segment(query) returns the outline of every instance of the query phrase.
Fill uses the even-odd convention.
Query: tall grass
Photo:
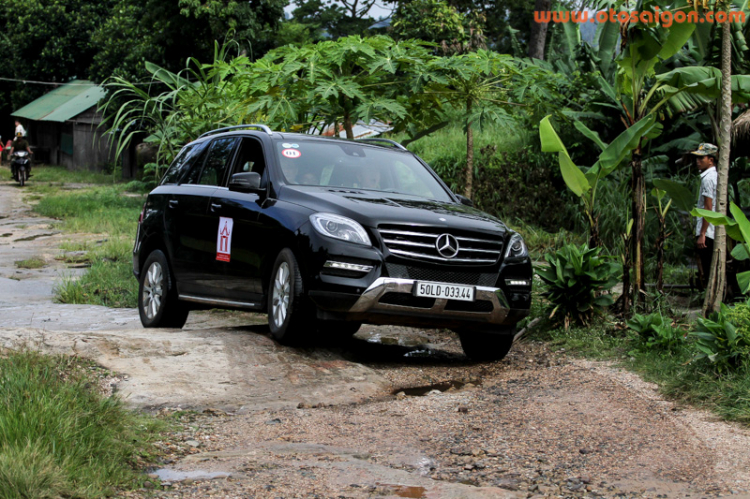
[[[132,488],[140,480],[135,464],[149,449],[149,444],[160,428],[158,422],[137,415],[125,409],[121,401],[115,398],[105,398],[90,388],[94,380],[85,363],[75,357],[46,356],[33,352],[12,352],[0,357],[0,483],[0,498],[46,498],[69,497],[95,498],[113,494],[116,488]]]

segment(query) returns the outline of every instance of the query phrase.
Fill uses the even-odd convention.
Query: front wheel
[[[507,355],[511,348],[513,343],[516,331],[515,326],[498,329],[497,332],[477,332],[469,330],[465,330],[457,331],[463,351],[471,359],[477,361],[498,361],[503,359]]]
[[[163,252],[155,249],[147,258],[140,276],[138,302],[139,315],[143,326],[147,328],[161,327],[176,328],[182,328],[186,322],[189,312],[189,308],[177,299],[176,285],[172,279],[167,259]]]
[[[17,177],[19,182],[22,187],[25,185],[26,176],[26,172],[25,168],[21,167],[18,171]]]
[[[314,318],[305,299],[302,279],[296,258],[290,249],[286,248],[279,253],[274,265],[268,290],[268,319],[270,331],[273,338],[282,344],[298,344],[306,332],[313,332],[315,328]]]

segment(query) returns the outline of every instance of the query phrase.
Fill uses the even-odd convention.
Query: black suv
[[[501,359],[512,346],[516,323],[528,314],[531,301],[532,266],[523,239],[497,219],[472,207],[470,201],[453,193],[424,161],[397,143],[386,139],[346,140],[274,131],[263,125],[245,125],[212,131],[183,147],[156,189],[149,194],[141,215],[133,255],[133,270],[140,283],[138,305],[144,327],[183,327],[190,309],[216,307],[267,312],[272,337],[286,344],[320,332],[354,333],[364,323],[450,328],[458,332],[465,354],[476,359]]]

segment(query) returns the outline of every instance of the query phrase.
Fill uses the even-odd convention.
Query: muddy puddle
[[[434,392],[440,392],[457,391],[466,388],[472,388],[482,385],[482,379],[472,379],[467,381],[459,381],[451,380],[422,386],[405,388],[399,388],[392,391],[392,394],[395,395],[399,393],[403,393],[407,396],[417,397],[418,396],[425,396]]]

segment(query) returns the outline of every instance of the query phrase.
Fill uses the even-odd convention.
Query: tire
[[[499,329],[495,332],[479,332],[467,330],[457,331],[463,351],[471,359],[477,361],[498,361],[503,359],[511,349],[516,331],[515,326]]]
[[[17,177],[21,187],[25,186],[26,174],[25,168],[20,168],[18,171]]]
[[[189,313],[189,307],[177,299],[176,284],[173,280],[167,259],[164,253],[159,250],[155,250],[147,257],[140,276],[139,283],[138,306],[140,318],[143,326],[147,328],[163,327],[168,328],[183,328]]]
[[[274,339],[280,343],[290,345],[299,344],[306,333],[315,331],[315,320],[305,297],[303,282],[295,256],[290,249],[285,248],[279,254],[274,264],[268,288],[268,321],[271,334]]]

